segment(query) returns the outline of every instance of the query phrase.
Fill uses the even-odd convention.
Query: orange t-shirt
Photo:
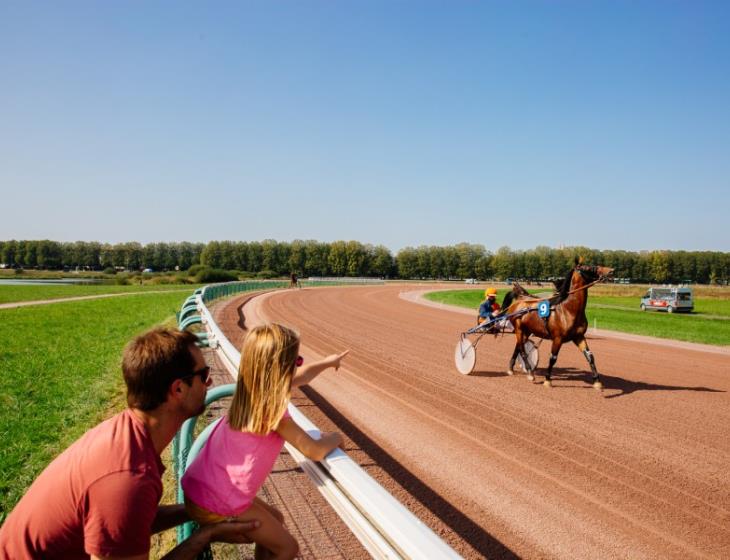
[[[128,556],[141,554],[149,551],[151,528],[162,493],[161,475],[164,469],[145,425],[131,410],[127,409],[89,431],[51,462],[30,487],[0,528],[0,558],[61,558],[65,559],[88,558],[92,554],[99,556]]]

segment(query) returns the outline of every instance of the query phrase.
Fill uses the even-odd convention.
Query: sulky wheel
[[[457,369],[461,374],[468,375],[473,371],[476,359],[475,349],[471,343],[466,337],[459,340],[456,346],[455,353],[455,364]]]

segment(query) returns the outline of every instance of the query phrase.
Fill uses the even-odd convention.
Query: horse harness
[[[572,294],[582,290],[586,290],[592,286],[602,281],[603,277],[598,277],[597,279],[583,286],[568,291],[565,295],[565,297],[558,301],[561,295],[559,294],[547,299],[550,306],[550,315],[543,317],[542,318],[546,332],[549,338],[553,338],[550,332],[549,323],[550,316],[556,308],[558,308],[567,297]],[[587,267],[583,265],[575,266],[575,270],[582,274],[586,269],[595,271],[596,267]],[[534,299],[538,300],[540,299],[534,296],[528,296]]]

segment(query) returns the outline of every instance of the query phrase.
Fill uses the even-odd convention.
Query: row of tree
[[[191,265],[200,263],[200,256],[206,244],[185,242],[175,243],[152,243],[145,245],[135,242],[113,244],[104,244],[97,242],[59,242],[47,240],[0,241],[0,262],[7,266],[31,268],[52,269],[77,268],[93,270],[99,270],[107,268],[123,268],[129,270],[136,270],[146,268],[161,270],[188,269]]]
[[[191,265],[200,264],[221,269],[251,272],[269,272],[285,276],[293,272],[303,276],[371,276],[410,279],[459,279],[468,278],[504,280],[508,278],[543,279],[562,276],[571,266],[576,256],[582,256],[586,263],[600,264],[614,268],[616,277],[638,281],[663,283],[670,282],[727,283],[730,278],[730,253],[702,251],[645,251],[639,252],[589,249],[585,247],[553,248],[541,246],[528,250],[514,250],[504,246],[493,253],[481,245],[463,243],[452,246],[434,246],[406,247],[393,256],[389,249],[353,241],[318,242],[313,240],[286,242],[271,240],[256,242],[212,241],[206,244],[185,242],[140,244],[135,242],[108,244],[93,242],[58,242],[47,240],[0,241],[0,262],[7,266],[50,269],[79,268],[98,270],[109,268],[168,270],[187,270]]]
[[[597,264],[612,267],[616,278],[625,278],[635,282],[674,283],[684,282],[699,283],[720,283],[727,284],[730,279],[730,253],[702,251],[645,251],[637,252],[614,250],[597,250],[584,247],[571,247],[558,249],[542,246],[528,250],[513,250],[508,247],[501,247],[493,254],[480,245],[459,244],[455,246],[406,248],[400,251],[396,257],[398,274],[404,278],[496,278],[502,280],[509,278],[544,280],[563,276],[573,266],[575,257],[582,257],[586,264]]]

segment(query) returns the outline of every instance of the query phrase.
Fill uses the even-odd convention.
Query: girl
[[[256,558],[290,559],[298,553],[298,543],[283,526],[283,516],[279,511],[255,496],[271,470],[285,440],[293,445],[311,460],[321,460],[344,441],[339,433],[323,433],[321,439],[314,440],[292,420],[286,410],[292,386],[305,384],[329,367],[339,368],[341,360],[348,352],[332,355],[301,370],[294,376],[297,366],[301,366],[303,359],[298,355],[299,339],[295,332],[278,324],[267,324],[252,329],[244,340],[236,388],[228,414],[215,427],[203,449],[188,468],[181,481],[185,496],[186,509],[192,519],[202,525],[231,520],[258,520],[261,526],[246,533],[256,544]]]

